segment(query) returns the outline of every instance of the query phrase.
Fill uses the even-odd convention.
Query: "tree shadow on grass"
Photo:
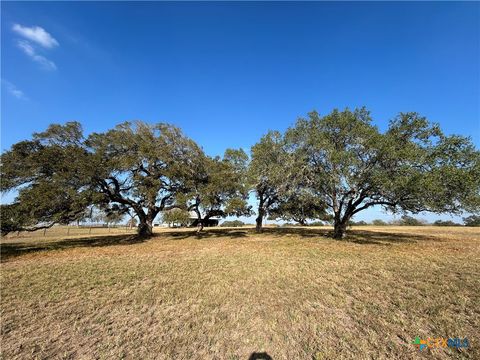
[[[345,240],[353,243],[365,245],[379,245],[390,246],[396,244],[412,244],[420,242],[429,241],[442,241],[434,237],[427,235],[407,233],[387,232],[382,232],[363,230],[352,230],[347,233]]]
[[[282,237],[283,236],[297,235],[304,238],[309,238],[328,237],[331,232],[327,229],[323,229],[308,227],[302,227],[267,227],[262,229],[262,234],[265,234]]]
[[[34,252],[65,249],[80,247],[99,247],[117,245],[130,245],[140,243],[150,239],[130,234],[123,235],[108,235],[45,241],[47,240],[33,240],[29,241],[0,243],[0,260],[3,262],[15,257]],[[263,228],[262,234],[257,234],[254,228],[222,229],[223,228],[207,229],[198,234],[195,229],[184,231],[175,230],[158,233],[151,239],[162,238],[177,240],[192,238],[203,240],[219,238],[244,239],[248,237],[263,236],[282,238],[293,236],[300,239],[330,239],[331,231],[326,229],[303,227],[284,227],[272,228]],[[380,232],[363,229],[359,230],[354,229],[347,232],[346,238],[337,241],[341,241],[363,245],[375,245],[390,246],[396,244],[411,244],[423,241],[442,241],[431,236],[418,234],[391,232]]]
[[[214,229],[209,229],[205,229],[199,233],[194,229],[183,231],[164,231],[160,233],[155,234],[156,237],[163,237],[172,238],[176,240],[187,239],[185,238],[207,239],[224,237],[228,237],[234,239],[242,238],[246,238],[251,229],[243,229],[239,230],[218,228]]]
[[[341,242],[341,241],[365,245],[377,245],[390,246],[396,244],[416,243],[420,241],[442,241],[431,236],[418,234],[394,232],[389,232],[387,231],[381,232],[355,228],[354,229],[348,230],[344,239],[336,240]],[[281,228],[265,228],[262,233],[280,237],[292,235],[298,236],[301,238],[327,238],[332,239],[332,231],[328,229],[324,229],[304,227],[283,227]]]
[[[136,235],[127,234],[123,235],[107,235],[91,237],[44,241],[33,240],[24,242],[0,243],[0,260],[3,262],[15,257],[30,253],[43,251],[58,250],[81,247],[100,247],[116,245],[126,245],[137,244],[145,241],[148,238],[142,238]]]
[[[28,241],[16,242],[6,242],[0,243],[0,262],[8,261],[8,260],[25,254],[44,251],[60,250],[65,249],[81,247],[100,247],[118,245],[129,245],[141,243],[148,240],[153,240],[157,238],[167,237],[171,239],[183,239],[191,237],[198,239],[208,239],[218,237],[243,238],[247,236],[247,231],[227,229],[216,229],[212,231],[204,231],[197,235],[196,230],[188,231],[167,231],[160,233],[156,233],[152,238],[143,238],[136,235],[129,234],[121,235],[105,235],[89,237],[73,238],[54,240],[46,240],[32,239]]]
[[[195,230],[177,231],[179,230],[165,231],[156,235],[160,237],[177,240],[191,238],[199,239],[228,238],[236,239],[249,237],[253,238],[272,237],[281,239],[291,237],[302,239],[332,239],[332,230],[326,228],[304,227],[265,227],[260,234],[256,234],[254,227],[248,228],[244,227],[239,229],[225,228],[209,228],[197,234]],[[416,243],[422,241],[442,241],[431,236],[419,234],[405,233],[390,231],[374,231],[356,228],[348,231],[345,238],[337,241],[352,243],[363,245],[375,245],[390,246],[396,244],[403,244]]]
[[[248,359],[249,360],[273,360],[273,359],[268,353],[264,352],[253,352]]]

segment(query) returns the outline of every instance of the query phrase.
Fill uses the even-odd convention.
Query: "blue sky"
[[[328,3],[324,2],[283,3],[263,2],[224,3],[94,2],[2,2],[1,55],[2,92],[1,97],[1,149],[6,150],[14,143],[46,128],[48,124],[77,120],[83,124],[86,133],[105,130],[125,120],[141,119],[150,122],[168,122],[179,126],[211,155],[221,154],[228,147],[249,149],[268,129],[284,130],[313,108],[324,114],[335,108],[366,106],[371,110],[376,124],[384,130],[390,119],[401,111],[417,111],[441,125],[445,132],[471,136],[476,144],[480,146],[480,4],[476,2],[457,3],[413,2]],[[376,209],[361,215],[357,219],[388,218]]]

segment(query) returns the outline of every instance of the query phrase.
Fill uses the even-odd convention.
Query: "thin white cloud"
[[[44,69],[49,70],[56,70],[57,68],[54,62],[41,55],[37,54],[37,53],[32,45],[27,41],[23,40],[19,40],[17,43],[18,48],[21,50],[34,61],[40,64]]]
[[[59,45],[58,41],[54,38],[46,31],[42,28],[38,26],[27,27],[19,24],[13,24],[12,30],[21,36],[40,45],[45,48],[53,48]]]
[[[13,96],[18,99],[25,100],[27,100],[27,98],[24,92],[17,88],[15,85],[10,82],[6,80],[2,79],[2,83],[3,83],[7,91]]]
[[[31,57],[35,56],[36,54],[36,53],[34,49],[30,44],[28,41],[20,40],[18,42],[17,40],[17,45],[23,52]]]
[[[20,90],[15,88],[11,88],[10,90],[9,88],[10,93],[15,97],[19,99],[21,99],[25,97],[24,93]]]

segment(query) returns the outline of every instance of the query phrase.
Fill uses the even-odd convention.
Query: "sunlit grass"
[[[246,228],[226,229],[210,229],[198,238],[192,230],[159,230],[157,236],[147,241],[139,241],[131,234],[111,234],[65,238],[61,236],[2,239],[1,277],[2,358],[26,358],[247,359],[254,352],[266,352],[275,359],[349,358],[402,359],[430,357],[439,358],[478,358],[478,330],[480,326],[480,231],[474,228],[398,227],[360,227],[353,230],[346,241],[337,241],[326,237],[327,228],[268,228],[261,236]],[[410,342],[416,337],[468,337],[472,346],[469,350],[432,349],[419,352]]]

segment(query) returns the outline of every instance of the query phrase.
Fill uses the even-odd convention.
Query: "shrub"
[[[368,225],[368,223],[362,220],[357,222],[354,221],[350,221],[350,225],[353,226],[364,226]]]
[[[462,225],[449,220],[444,221],[442,220],[438,220],[433,223],[434,226],[460,226]]]
[[[245,225],[244,222],[243,222],[239,220],[234,220],[232,221],[225,221],[219,226],[224,227],[240,227]]]
[[[380,219],[374,219],[372,222],[373,225],[378,226],[382,226],[389,225],[386,222]]]
[[[465,226],[469,226],[476,227],[480,226],[480,216],[474,215],[469,216],[464,218],[463,219]]]
[[[421,226],[425,225],[425,222],[423,221],[407,215],[403,215],[398,224],[402,226]]]

